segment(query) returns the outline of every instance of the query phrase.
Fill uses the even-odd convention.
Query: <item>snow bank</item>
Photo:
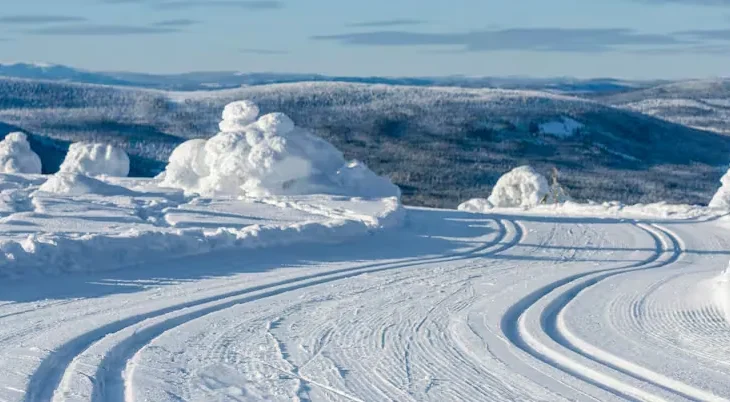
[[[721,179],[721,186],[713,197],[709,204],[709,207],[713,208],[726,210],[730,209],[730,169]]]
[[[20,132],[14,132],[7,135],[0,143],[0,173],[40,174],[42,169],[41,160],[39,156],[31,150],[30,145],[25,134]]]
[[[289,117],[281,113],[271,113],[258,118],[259,108],[249,100],[227,104],[222,115],[223,120],[219,125],[221,132],[208,140],[191,140],[180,145],[172,154],[161,181],[162,186],[182,189],[189,193],[209,195],[265,196],[325,193],[361,197],[400,197],[400,190],[387,179],[379,177],[360,162],[347,163],[341,152],[328,142],[295,125]]]
[[[119,177],[126,177],[129,173],[130,163],[129,158],[125,151],[113,146],[105,144],[79,143],[75,143],[70,146],[67,154],[59,170],[60,172],[69,173],[78,173],[90,176],[96,176],[103,175]]]
[[[634,218],[684,220],[708,220],[723,216],[722,212],[698,205],[658,203],[626,205],[617,201],[598,203],[580,203],[568,201],[562,203],[541,205],[520,211],[521,214],[539,216],[591,217],[602,218]],[[504,209],[496,208],[489,204],[480,203],[488,200],[474,199],[460,205],[459,210],[467,212],[482,213],[498,213],[502,211],[509,213],[514,213],[514,209]]]
[[[405,211],[396,197],[375,201],[379,204],[377,213],[364,216],[318,206],[308,206],[294,201],[282,201],[285,206],[317,211],[328,218],[321,221],[279,225],[251,225],[241,229],[223,228],[215,230],[193,229],[178,229],[167,231],[148,231],[131,230],[116,234],[67,235],[56,233],[31,235],[23,241],[8,240],[0,241],[0,277],[18,277],[30,274],[46,274],[55,275],[66,272],[82,272],[114,269],[125,266],[231,248],[248,249],[283,246],[298,243],[335,243],[400,225],[404,219]]]
[[[123,187],[108,184],[94,178],[78,173],[61,172],[49,177],[47,181],[39,187],[38,191],[48,193],[72,195],[95,194],[109,196],[130,195],[135,193]]]

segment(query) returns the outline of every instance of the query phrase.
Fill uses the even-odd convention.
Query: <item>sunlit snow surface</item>
[[[726,318],[730,302],[724,270],[730,257],[730,222],[721,210],[669,205],[624,206],[618,203],[545,205],[527,210],[491,208],[488,214],[400,207],[395,199],[365,199],[318,195],[259,198],[185,196],[181,190],[165,189],[148,180],[64,175],[51,187],[84,191],[38,191],[49,177],[0,175],[0,236],[4,259],[0,264],[0,401],[302,401],[681,400],[719,400],[730,397],[730,325]]]

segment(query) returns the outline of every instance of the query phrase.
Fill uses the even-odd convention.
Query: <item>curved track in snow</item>
[[[474,215],[451,211],[410,209],[407,227],[343,245],[294,246],[272,251],[223,252],[114,274],[71,276],[54,284],[68,289],[46,298],[25,294],[22,283],[7,291],[0,314],[0,401],[76,401],[331,400],[335,401],[410,400],[720,400],[730,397],[730,386],[725,380],[730,372],[730,328],[721,301],[726,294],[715,279],[728,260],[725,220],[664,222],[518,215]]]

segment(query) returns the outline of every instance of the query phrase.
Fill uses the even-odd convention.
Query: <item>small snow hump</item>
[[[42,170],[41,158],[32,150],[25,134],[20,132],[14,132],[7,135],[0,143],[0,173],[40,174]]]
[[[70,146],[67,154],[63,162],[60,167],[59,171],[65,173],[78,173],[90,176],[95,176],[104,175],[118,177],[125,177],[129,174],[130,164],[129,158],[125,151],[112,145],[92,143],[75,143]]]

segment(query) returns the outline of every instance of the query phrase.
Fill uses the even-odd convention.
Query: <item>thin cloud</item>
[[[677,35],[690,37],[698,39],[707,40],[730,40],[730,29],[718,29],[716,30],[692,30],[677,32]]]
[[[406,26],[410,26],[427,24],[428,22],[423,20],[409,19],[394,19],[392,20],[370,21],[363,22],[353,23],[346,25],[349,27],[383,27]]]
[[[284,50],[265,49],[255,48],[245,48],[240,50],[241,53],[260,55],[282,55],[289,54],[289,52]]]
[[[100,0],[102,3],[119,5],[120,4],[141,4],[162,10],[177,10],[195,8],[208,8],[212,7],[221,8],[238,8],[252,10],[267,10],[284,8],[284,4],[278,0]]]
[[[730,54],[730,45],[697,45],[695,46],[679,46],[662,48],[646,49],[638,50],[633,53],[645,55],[647,54],[656,55],[691,54],[718,55],[725,55]]]
[[[461,33],[426,33],[402,31],[379,31],[316,36],[311,38],[315,40],[338,42],[343,45],[362,46],[447,46],[459,48],[468,51],[496,51],[513,50],[557,52],[602,52],[618,50],[628,46],[651,45],[680,45],[688,42],[669,35],[640,33],[629,29],[574,29],[552,28],[514,28],[512,29],[476,31]]]
[[[12,24],[16,25],[35,24],[67,23],[87,22],[86,18],[77,16],[57,15],[28,14],[26,15],[12,15],[0,16],[0,24]]]
[[[153,7],[160,9],[183,9],[203,7],[234,8],[239,8],[251,10],[267,10],[283,8],[283,2],[272,0],[255,0],[245,1],[223,0],[174,0],[176,1],[158,2]]]
[[[116,36],[139,35],[143,35],[166,34],[180,32],[177,28],[163,27],[131,26],[125,25],[110,25],[88,24],[81,24],[79,25],[70,25],[41,28],[25,31],[27,34],[42,35],[55,35],[78,36]]]
[[[730,0],[635,0],[633,1],[646,4],[659,5],[678,5],[701,6],[730,6]]]
[[[200,21],[189,19],[173,19],[169,20],[164,20],[155,22],[151,25],[159,27],[183,27],[195,25],[200,23]]]

